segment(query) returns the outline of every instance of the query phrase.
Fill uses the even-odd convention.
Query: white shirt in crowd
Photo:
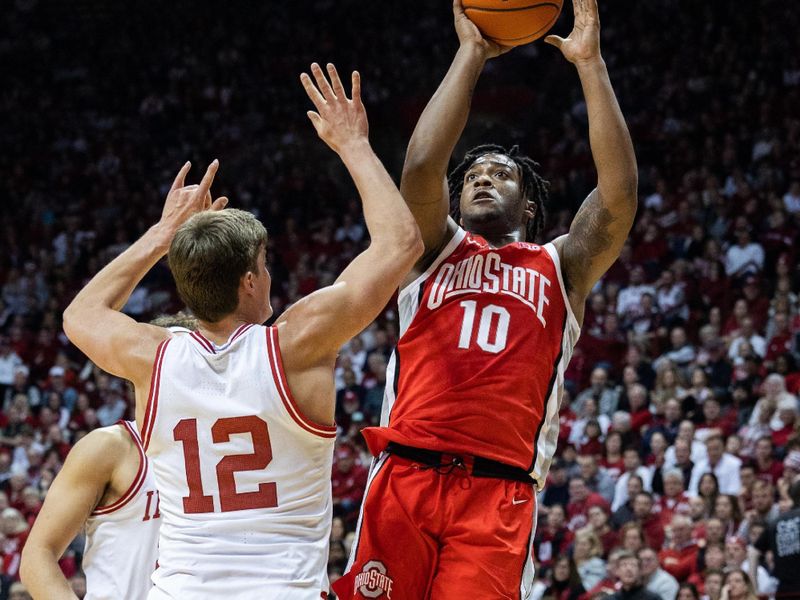
[[[708,459],[694,465],[689,486],[687,492],[689,496],[697,496],[700,479],[705,473],[712,472],[717,477],[720,493],[734,495],[738,495],[741,489],[740,474],[740,469],[742,461],[738,458],[725,452],[716,466],[712,469]]]
[[[726,254],[725,266],[726,274],[730,276],[738,273],[743,267],[749,263],[754,265],[752,269],[747,269],[747,271],[758,272],[763,268],[764,262],[764,251],[761,245],[756,243],[750,243],[743,248],[738,245],[734,245],[729,248]]]
[[[619,478],[615,486],[614,500],[612,504],[612,512],[616,511],[628,501],[628,492],[627,487],[630,473],[626,471]],[[642,478],[643,484],[643,489],[648,492],[652,491],[651,483],[652,479],[652,471],[647,467],[641,466],[636,469],[636,475]]]

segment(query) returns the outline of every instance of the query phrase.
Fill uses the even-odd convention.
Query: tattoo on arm
[[[574,288],[574,284],[579,282],[584,283],[592,268],[593,259],[610,249],[614,240],[611,230],[612,225],[616,219],[612,213],[601,200],[599,193],[595,190],[583,204],[576,215],[570,228],[568,249],[565,253],[565,272],[568,288]]]

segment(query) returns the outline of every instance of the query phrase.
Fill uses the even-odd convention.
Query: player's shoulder
[[[96,464],[112,464],[121,459],[130,451],[136,449],[135,443],[127,429],[121,422],[113,425],[96,429],[90,432],[75,444],[70,453],[70,458],[91,461]]]

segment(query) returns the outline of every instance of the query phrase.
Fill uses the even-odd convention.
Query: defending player
[[[266,230],[249,212],[223,209],[225,198],[212,202],[208,191],[218,166],[213,161],[199,186],[183,186],[189,163],[179,173],[166,201],[160,222],[92,279],[65,311],[64,324],[68,337],[103,369],[132,381],[137,389],[150,389],[148,398],[137,397],[137,418],[160,492],[161,525],[158,566],[149,598],[257,598],[318,599],[327,593],[326,559],[331,516],[330,476],[334,436],[334,363],[339,347],[373,320],[423,251],[418,228],[397,189],[369,145],[366,113],[360,99],[359,75],[353,74],[352,100],[348,99],[333,65],[328,65],[329,82],[317,64],[311,67],[317,86],[304,74],[301,81],[318,110],[308,114],[321,138],[340,155],[360,191],[371,245],[348,266],[333,285],[296,302],[270,329],[257,325],[270,318],[270,277],[265,264]],[[169,337],[161,328],[135,322],[119,311],[135,285],[167,251],[179,293],[201,324],[191,335]]]
[[[152,585],[151,576],[156,567],[160,519],[159,498],[151,468],[145,455],[136,423],[132,421],[121,421],[114,425],[94,430],[77,443],[48,491],[46,499],[24,548],[20,572],[23,581],[34,598],[75,600],[76,596],[57,563],[64,551],[80,530],[84,528],[86,540],[82,568],[86,576],[87,600],[123,598],[145,600]],[[180,313],[156,318],[151,324],[167,328],[173,333],[190,333],[197,325],[196,319]]]
[[[559,401],[566,367],[578,337],[587,293],[617,257],[632,224],[637,204],[637,169],[632,144],[600,53],[598,8],[595,0],[574,0],[575,26],[568,39],[548,38],[578,70],[588,109],[591,147],[597,171],[597,187],[585,200],[566,235],[542,246],[534,241],[543,226],[547,184],[536,172],[537,164],[513,150],[488,145],[471,150],[447,180],[448,161],[466,123],[473,89],[486,60],[504,50],[482,38],[456,0],[453,10],[460,47],[447,75],[420,118],[409,145],[400,187],[421,229],[426,251],[398,295],[401,337],[391,362],[381,427],[364,431],[375,456],[348,572],[334,587],[341,597],[408,599],[441,598],[525,598],[531,593],[534,570],[530,554],[536,515],[534,485],[541,490],[557,445]]]

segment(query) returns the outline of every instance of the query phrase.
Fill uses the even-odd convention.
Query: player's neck
[[[203,321],[199,321],[198,330],[210,341],[219,346],[226,344],[233,333],[243,325],[250,323],[240,315],[234,313],[215,323],[211,323]]]
[[[506,227],[498,227],[494,226],[490,223],[483,223],[466,227],[471,233],[479,235],[485,239],[492,247],[499,248],[509,244],[525,241],[525,233],[524,228],[520,227],[519,229],[509,231]]]

